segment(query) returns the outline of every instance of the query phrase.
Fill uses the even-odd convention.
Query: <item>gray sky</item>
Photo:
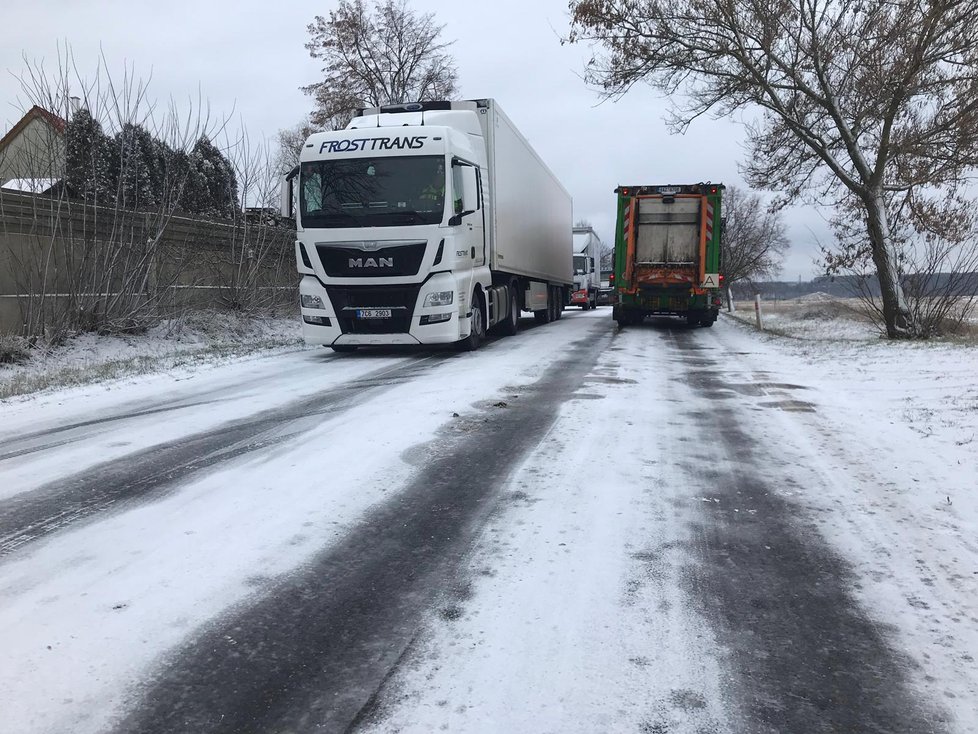
[[[646,87],[638,87],[618,102],[604,102],[579,79],[591,51],[585,46],[560,46],[559,37],[569,25],[566,0],[498,0],[479,4],[449,0],[411,0],[414,9],[435,13],[456,58],[463,98],[495,97],[574,197],[575,219],[589,219],[603,239],[610,241],[614,222],[614,189],[617,184],[715,182],[744,186],[737,165],[743,154],[744,129],[731,121],[698,120],[685,135],[669,135],[663,121],[668,104]],[[23,55],[55,67],[59,43],[70,43],[78,68],[94,72],[101,49],[111,70],[118,76],[128,63],[138,77],[152,77],[149,96],[160,99],[195,100],[199,89],[217,117],[232,113],[255,136],[269,136],[300,121],[311,109],[310,100],[298,87],[316,81],[319,67],[305,49],[308,22],[335,7],[335,2],[238,0],[234,2],[111,0],[38,0],[5,6],[0,31],[0,126],[4,132],[19,118],[25,103],[17,78],[24,70]],[[807,207],[786,212],[792,244],[781,278],[812,277],[816,237],[825,241],[829,233],[821,216]]]

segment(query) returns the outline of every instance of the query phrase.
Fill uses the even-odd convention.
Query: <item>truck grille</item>
[[[425,253],[427,242],[421,241],[408,244],[369,250],[352,247],[342,247],[322,245],[315,246],[327,276],[334,277],[410,276],[418,273]]]
[[[388,334],[409,332],[414,310],[421,284],[404,286],[327,286],[326,290],[337,315],[337,320],[343,333],[366,334]],[[392,310],[391,319],[356,319],[356,308],[379,308]]]

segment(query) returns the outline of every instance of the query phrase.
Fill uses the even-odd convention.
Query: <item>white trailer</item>
[[[587,310],[598,306],[598,295],[601,288],[600,262],[601,256],[601,240],[590,226],[583,226],[573,228],[573,269],[574,287],[570,294],[570,305],[581,306],[582,310]]]
[[[569,194],[492,99],[455,102],[427,102],[361,110],[345,130],[313,134],[304,144],[298,168],[283,180],[282,214],[297,217],[296,254],[305,342],[327,345],[340,352],[366,345],[459,343],[463,348],[476,349],[490,327],[514,335],[521,311],[529,311],[542,323],[558,319],[572,284],[572,202]]]

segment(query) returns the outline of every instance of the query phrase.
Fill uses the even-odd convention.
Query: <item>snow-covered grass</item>
[[[83,333],[73,335],[61,344],[29,347],[25,340],[14,337],[0,337],[0,400],[45,390],[87,384],[131,376],[224,362],[233,358],[257,352],[296,347],[301,343],[301,329],[296,315],[250,316],[230,312],[202,311],[163,321],[141,335],[102,335]]]
[[[816,292],[796,299],[772,301],[761,301],[762,324],[765,331],[781,336],[816,341],[875,341],[881,339],[883,335],[878,325],[874,323],[866,305],[859,298],[840,298],[820,292]],[[978,343],[978,313],[972,313],[968,321],[961,325],[956,334],[938,340]],[[757,325],[753,301],[738,301],[735,305],[736,311],[725,314],[743,322]]]
[[[840,299],[819,292],[796,299],[777,301],[761,301],[761,311],[764,330],[779,335],[811,340],[827,340],[860,341],[875,340],[880,337],[880,331],[871,321],[859,299]],[[744,301],[735,303],[736,311],[727,314],[746,323],[757,324],[753,301]]]

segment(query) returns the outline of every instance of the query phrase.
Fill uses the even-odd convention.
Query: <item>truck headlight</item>
[[[434,292],[427,294],[424,300],[423,307],[433,307],[450,305],[453,303],[454,291],[442,291],[440,292]]]
[[[325,305],[322,299],[318,295],[302,294],[300,296],[301,306],[304,308],[325,310]]]

